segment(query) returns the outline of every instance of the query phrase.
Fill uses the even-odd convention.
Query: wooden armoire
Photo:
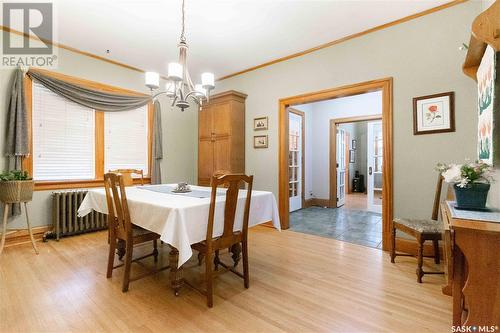
[[[247,95],[234,91],[227,91],[210,97],[210,102],[204,105],[199,113],[199,131],[198,154],[198,185],[203,186],[210,186],[211,177],[217,171],[236,173],[245,173],[245,100]]]

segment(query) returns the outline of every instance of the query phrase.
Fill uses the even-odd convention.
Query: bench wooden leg
[[[436,264],[440,264],[440,257],[439,248],[439,244],[438,240],[433,240],[434,252],[434,260]]]
[[[395,262],[396,252],[396,229],[392,223],[391,236],[391,263],[393,263]]]
[[[422,267],[423,265],[423,247],[424,241],[422,237],[418,237],[417,240],[418,245],[417,254],[417,267],[416,271],[417,277],[417,281],[418,283],[422,283],[422,278],[424,274]]]

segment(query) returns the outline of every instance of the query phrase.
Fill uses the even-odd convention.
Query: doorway
[[[382,156],[378,156],[383,160],[381,167],[383,171],[381,176],[384,187],[384,194],[381,199],[383,204],[382,215],[382,247],[385,251],[389,248],[390,232],[390,223],[393,214],[392,199],[392,78],[388,78],[351,85],[313,93],[286,98],[280,100],[279,153],[279,207],[281,223],[284,229],[289,228],[289,214],[290,210],[289,189],[290,172],[289,163],[289,132],[290,126],[288,109],[296,105],[323,101],[373,92],[380,91],[382,98],[382,135],[383,139]],[[330,199],[324,202],[330,207],[336,207],[337,201],[337,179],[344,179],[345,187],[345,175],[338,174],[337,168],[330,168],[330,187],[333,180],[335,182],[334,191],[330,188]],[[331,136],[329,145],[336,151],[336,136]],[[336,155],[330,155],[330,164]]]
[[[332,143],[330,147],[330,168],[335,170],[330,173],[335,173],[336,177],[331,179],[330,185],[331,201],[337,208],[344,206],[350,209],[382,214],[383,146],[382,115],[371,115],[346,118],[332,119],[330,126],[330,137]]]

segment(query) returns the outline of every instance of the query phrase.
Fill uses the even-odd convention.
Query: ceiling
[[[449,0],[407,0],[385,1],[366,0],[362,1],[348,0],[340,1],[324,0],[186,0],[186,33],[189,46],[188,59],[191,75],[196,83],[202,71],[211,71],[220,77],[350,35],[449,2]],[[53,0],[56,20],[55,41],[78,49],[146,70],[151,70],[166,74],[167,62],[177,61],[178,56],[177,45],[180,32],[181,13],[181,0]],[[11,28],[21,30],[14,21]]]

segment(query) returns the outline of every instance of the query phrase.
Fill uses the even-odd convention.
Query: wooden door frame
[[[295,114],[301,117],[302,118],[301,127],[301,181],[301,204],[303,209],[305,206],[305,113],[299,110],[289,107],[287,112]]]
[[[336,167],[337,161],[336,150],[336,145],[337,141],[336,136],[336,127],[341,124],[360,122],[364,121],[368,121],[383,120],[382,115],[369,115],[365,116],[361,116],[342,118],[330,119],[330,130],[329,134],[330,136],[329,163],[330,171],[329,169],[330,181],[330,195],[329,200],[330,202],[329,207],[337,207],[337,182]]]
[[[384,190],[382,218],[383,228],[383,250],[388,250],[390,246],[391,222],[393,218],[393,90],[393,79],[391,77],[381,79],[358,83],[335,88],[279,99],[279,106],[279,192],[279,212],[282,229],[289,229],[289,223],[288,163],[288,136],[289,132],[288,123],[288,115],[287,108],[291,106],[356,95],[376,91],[382,91],[382,108],[384,152],[383,161],[384,168],[383,186]]]

